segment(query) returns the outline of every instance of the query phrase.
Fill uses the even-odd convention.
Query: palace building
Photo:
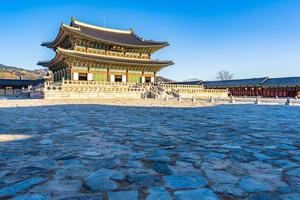
[[[32,88],[32,96],[41,96],[46,99],[84,98],[88,99],[93,98],[191,98],[228,97],[227,90],[222,90],[206,89],[200,85],[195,86],[185,85],[171,85],[164,83],[157,82],[156,77],[158,71],[175,63],[168,61],[153,59],[152,56],[155,52],[169,45],[168,42],[162,42],[150,40],[146,40],[137,35],[132,29],[128,30],[120,30],[96,26],[81,22],[72,17],[70,25],[62,24],[56,37],[52,42],[41,43],[42,45],[54,50],[56,54],[53,60],[38,62],[38,64],[48,68],[52,73],[50,77],[49,76],[42,86]]]
[[[119,30],[96,26],[81,22],[72,17],[70,25],[61,24],[57,37],[51,42],[42,43],[43,46],[53,49],[56,53],[55,57],[49,61],[40,61],[38,64],[48,68],[53,74],[52,80],[55,82],[61,82],[62,80],[79,81],[114,82],[133,83],[155,83],[157,72],[164,68],[173,64],[173,61],[167,61],[152,59],[152,54],[161,49],[169,45],[167,42],[161,42],[143,39],[136,34],[132,29],[128,30]]]

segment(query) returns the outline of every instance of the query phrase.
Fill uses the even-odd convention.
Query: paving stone
[[[243,177],[241,180],[240,184],[240,188],[245,191],[248,192],[259,192],[270,191],[274,190],[273,186],[270,183],[266,182],[260,181],[251,177]]]
[[[80,180],[64,179],[53,179],[45,183],[41,186],[37,186],[38,190],[42,188],[48,192],[46,193],[75,193],[79,191],[80,191],[81,185],[82,185]]]
[[[163,173],[164,174],[169,175],[173,174],[173,172],[166,163],[160,162],[156,162],[152,164],[152,168],[159,173]]]
[[[265,155],[261,153],[255,153],[254,155],[257,159],[261,160],[265,160],[270,159],[270,157]]]
[[[0,190],[0,198],[11,197],[17,194],[18,193],[23,192],[29,189],[34,186],[42,183],[46,181],[46,179],[41,177],[36,177],[34,178],[30,178],[26,180],[16,183],[10,186],[4,188]]]
[[[296,168],[294,169],[290,170],[286,173],[291,176],[295,176],[300,177],[300,168]]]
[[[18,175],[16,176],[21,176],[25,177],[32,176],[49,176],[47,175],[51,174],[52,170],[50,169],[38,167],[33,166],[29,166],[27,167],[23,167],[18,170],[16,174]]]
[[[87,179],[86,181],[85,179],[84,186],[88,189],[93,191],[108,190],[113,190],[117,188],[117,184],[113,181],[104,179]]]
[[[257,194],[252,194],[246,199],[249,200],[282,200],[278,197],[279,196],[275,194],[263,193],[259,193]]]
[[[15,198],[13,199],[16,200],[46,200],[51,199],[45,194],[30,194],[26,195],[22,195]]]
[[[127,175],[126,179],[129,183],[133,183],[138,185],[139,186],[155,186],[160,184],[161,180],[161,178],[160,177],[155,175],[139,174],[131,174]]]
[[[277,148],[288,150],[294,150],[298,148],[296,147],[291,145],[285,144],[281,144],[276,146],[279,147]]]
[[[239,145],[225,144],[220,146],[223,148],[234,149],[239,149],[242,147]]]
[[[218,197],[209,189],[199,189],[195,190],[190,190],[178,191],[174,192],[174,196],[175,196],[177,200],[218,200]]]
[[[128,161],[128,162],[125,166],[129,168],[143,168],[143,163],[138,161]]]
[[[282,168],[291,168],[299,166],[299,165],[291,161],[287,160],[273,160],[268,162],[272,162],[271,163]]]
[[[161,187],[160,187],[156,186],[158,187],[153,187],[148,190],[148,194],[149,193],[146,198],[146,200],[172,200],[172,198],[168,192],[167,192],[165,188]]]
[[[204,156],[205,161],[206,160],[217,159],[224,159],[225,158],[225,154],[221,153],[210,153]]]
[[[210,170],[206,170],[205,172],[208,179],[213,182],[218,183],[229,183],[233,184],[238,182],[239,178],[225,171]]]
[[[1,178],[8,174],[10,172],[7,170],[0,170],[0,178]]]
[[[92,194],[83,194],[75,195],[67,197],[61,198],[58,200],[102,200],[103,198],[103,194],[101,193],[96,193]]]
[[[110,192],[108,194],[108,199],[111,200],[138,200],[138,191],[134,190],[130,191],[126,191]]]
[[[168,175],[170,176],[165,176],[164,179],[166,186],[172,189],[180,189],[195,188],[204,187],[207,183],[207,181],[202,176],[196,175]]]
[[[228,194],[230,194],[241,197],[246,195],[246,193],[238,187],[236,185],[232,184],[221,184],[217,183],[219,184],[214,184],[212,187],[213,191],[216,192]]]
[[[280,199],[283,200],[299,200],[300,198],[300,193],[289,193],[291,194],[286,194],[280,195]]]
[[[105,159],[97,159],[98,162],[95,162],[93,167],[100,168],[114,169],[118,167],[120,163],[121,162],[117,159],[113,158],[109,158]]]
[[[125,179],[125,177],[122,172],[118,170],[106,169],[102,168],[104,169],[100,169],[95,172],[94,172],[87,177],[86,180],[89,181],[95,181],[104,179],[121,180]]]

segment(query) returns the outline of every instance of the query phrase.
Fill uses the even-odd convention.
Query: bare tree
[[[217,78],[216,76],[217,80],[232,80],[234,76],[233,74],[228,71],[221,71],[217,73]]]

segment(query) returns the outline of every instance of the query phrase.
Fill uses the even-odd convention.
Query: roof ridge
[[[108,28],[96,25],[94,25],[86,23],[79,21],[72,17],[72,23],[76,24],[74,25],[79,25],[91,28],[93,29],[105,31],[112,32],[127,34],[132,34],[133,30],[132,29],[128,30],[124,30],[118,29]]]

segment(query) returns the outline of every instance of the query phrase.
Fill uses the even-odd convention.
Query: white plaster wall
[[[79,75],[78,72],[74,72],[73,75],[73,80],[78,80]]]

